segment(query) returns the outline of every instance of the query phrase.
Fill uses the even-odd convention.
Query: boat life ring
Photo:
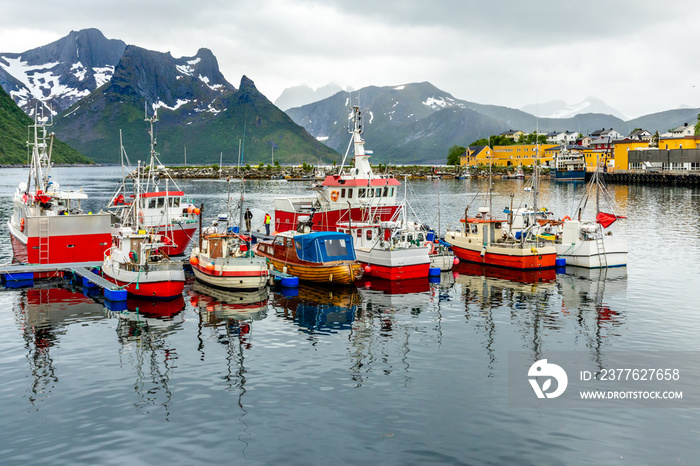
[[[570,220],[572,219],[568,216],[566,216],[560,221],[564,222],[568,220]]]
[[[331,196],[330,196],[332,201],[334,202],[338,200],[339,196],[339,192],[336,190],[331,192]]]
[[[140,211],[138,215],[139,219],[139,223],[144,223],[144,216],[143,211]]]

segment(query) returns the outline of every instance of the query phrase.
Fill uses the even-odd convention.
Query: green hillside
[[[296,124],[255,88],[253,82],[244,77],[240,89],[229,93],[217,101],[218,113],[196,112],[186,105],[173,111],[162,107],[158,112],[159,121],[156,125],[157,149],[164,164],[183,164],[186,146],[188,164],[218,164],[221,153],[225,164],[235,164],[238,158],[239,140],[243,146],[242,164],[271,163],[274,148],[274,160],[283,163],[315,163],[320,159],[325,162],[340,161],[340,154],[321,143]],[[56,119],[56,133],[99,163],[119,163],[119,132],[121,128],[123,144],[131,162],[147,159],[149,148],[148,124],[144,120],[144,98],[122,90],[113,84],[101,88],[76,104]]]
[[[14,102],[10,96],[0,87],[0,164],[7,165],[28,164],[27,142],[28,138],[28,126],[34,123]],[[92,163],[92,161],[63,142],[56,140],[54,143],[52,160],[56,163],[79,163],[83,164]]]

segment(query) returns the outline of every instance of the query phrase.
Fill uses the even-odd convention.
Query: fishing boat
[[[84,213],[80,204],[89,197],[82,191],[61,189],[56,181],[52,179],[52,153],[54,133],[47,134],[48,118],[36,114],[34,124],[28,128],[33,129],[33,140],[27,142],[31,152],[31,159],[27,181],[19,183],[13,198],[13,212],[7,224],[11,240],[14,260],[21,263],[46,264],[97,261],[101,261],[105,250],[111,244],[111,218],[109,213]]]
[[[163,249],[171,244],[169,237],[158,234],[149,233],[145,230],[135,230],[131,227],[119,227],[113,239],[113,245],[105,252],[102,267],[102,274],[109,280],[126,289],[130,295],[150,299],[171,299],[182,295],[185,280],[185,276],[181,261],[172,261]]]
[[[362,222],[338,222],[338,231],[347,234],[353,238],[355,251],[358,261],[363,264],[365,276],[369,276],[392,280],[397,280],[428,277],[430,265],[429,254],[432,248],[426,238],[426,232],[417,228],[410,229],[396,221],[374,223]]]
[[[356,258],[352,235],[338,232],[314,232],[300,233],[296,231],[287,231],[277,235],[273,240],[259,242],[253,248],[256,254],[267,259],[274,269],[281,272],[290,274],[304,281],[320,283],[350,284],[361,277],[363,270]]]
[[[158,121],[157,112],[151,117],[146,116],[145,121],[149,123],[150,147],[149,163],[143,165],[139,162],[136,171],[131,170],[127,154],[121,142],[122,181],[107,205],[108,210],[112,211],[115,217],[115,227],[129,226],[150,231],[169,237],[173,243],[165,248],[169,255],[183,255],[196,232],[198,225],[197,217],[199,210],[186,197],[184,193],[171,178],[160,161],[155,148],[157,144],[153,125]],[[133,194],[129,193],[129,180],[134,184]],[[160,174],[165,174],[164,186],[161,186]],[[141,179],[139,187],[134,185]]]
[[[452,246],[452,250],[459,259],[469,262],[520,270],[534,270],[550,268],[554,268],[556,264],[556,249],[551,242],[537,236],[537,224],[531,226],[515,235],[508,229],[509,222],[505,219],[497,219],[492,216],[492,191],[491,170],[489,170],[488,185],[488,194],[489,206],[479,207],[477,215],[469,217],[469,207],[466,207],[461,230],[447,231],[445,240]],[[537,163],[535,167],[533,178],[533,187],[534,211],[538,211],[537,204],[538,187],[537,176]]]
[[[230,204],[230,179],[229,188],[227,213],[219,216],[216,224],[201,231],[198,245],[192,249],[189,260],[196,279],[211,286],[227,290],[258,290],[266,287],[269,276],[266,260],[260,257],[256,257],[252,249],[251,237],[241,234],[242,214],[238,226],[234,226],[230,223],[232,219]],[[239,208],[240,213],[244,210],[243,203],[243,182],[242,184]]]
[[[275,203],[275,231],[280,232],[294,230],[300,221],[305,222],[313,214],[314,218],[313,231],[336,231],[338,222],[373,221],[389,221],[395,214],[399,207],[397,200],[397,193],[400,182],[393,177],[374,174],[369,161],[372,152],[364,149],[364,141],[361,136],[362,132],[362,118],[359,106],[353,106],[352,111],[353,126],[350,131],[351,137],[349,145],[337,174],[327,175],[321,183],[314,184],[310,189],[315,191],[315,196],[276,198]],[[354,166],[344,173],[343,169],[351,145],[354,149]]]
[[[586,191],[574,212],[574,220],[567,216],[558,226],[558,233],[555,245],[558,256],[566,260],[566,265],[590,268],[618,267],[627,265],[627,244],[625,238],[617,235],[613,235],[613,231],[608,229],[616,220],[627,218],[617,214],[615,203],[605,187],[598,166],[586,187]],[[588,202],[595,196],[595,215],[594,219],[583,220]],[[601,211],[601,198],[608,205],[612,213]],[[545,228],[549,225],[542,221]]]
[[[585,154],[572,146],[563,145],[555,155],[554,180],[559,181],[584,181],[586,172]]]

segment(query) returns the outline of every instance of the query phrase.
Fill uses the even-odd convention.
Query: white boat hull
[[[196,250],[193,256],[198,258],[198,263],[192,265],[192,269],[195,276],[198,280],[209,285],[222,289],[241,290],[258,290],[263,288],[267,285],[269,277],[269,273],[265,259],[259,257],[247,258],[243,257],[235,258],[223,258],[211,259],[207,254],[196,254]],[[205,264],[214,263],[214,269],[207,270]]]
[[[607,237],[603,237],[602,248],[599,241],[593,240],[580,241],[570,244],[556,244],[557,256],[566,260],[566,265],[588,268],[615,267],[627,266],[627,247],[625,238]]]
[[[440,268],[441,271],[447,271],[452,270],[454,263],[455,255],[451,254],[430,254],[430,268]]]

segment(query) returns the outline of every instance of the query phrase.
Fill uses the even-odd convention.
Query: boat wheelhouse
[[[314,220],[313,231],[336,231],[337,222],[374,221],[388,221],[392,219],[399,208],[397,201],[398,189],[400,182],[391,176],[373,174],[369,159],[372,153],[364,149],[364,141],[361,137],[362,129],[360,106],[354,106],[352,115],[353,125],[351,143],[354,148],[354,166],[343,173],[344,158],[339,174],[326,176],[322,183],[314,185],[311,189],[316,192],[315,196],[276,198],[275,203],[275,231],[282,232],[295,229],[300,222],[305,222],[312,214]]]

